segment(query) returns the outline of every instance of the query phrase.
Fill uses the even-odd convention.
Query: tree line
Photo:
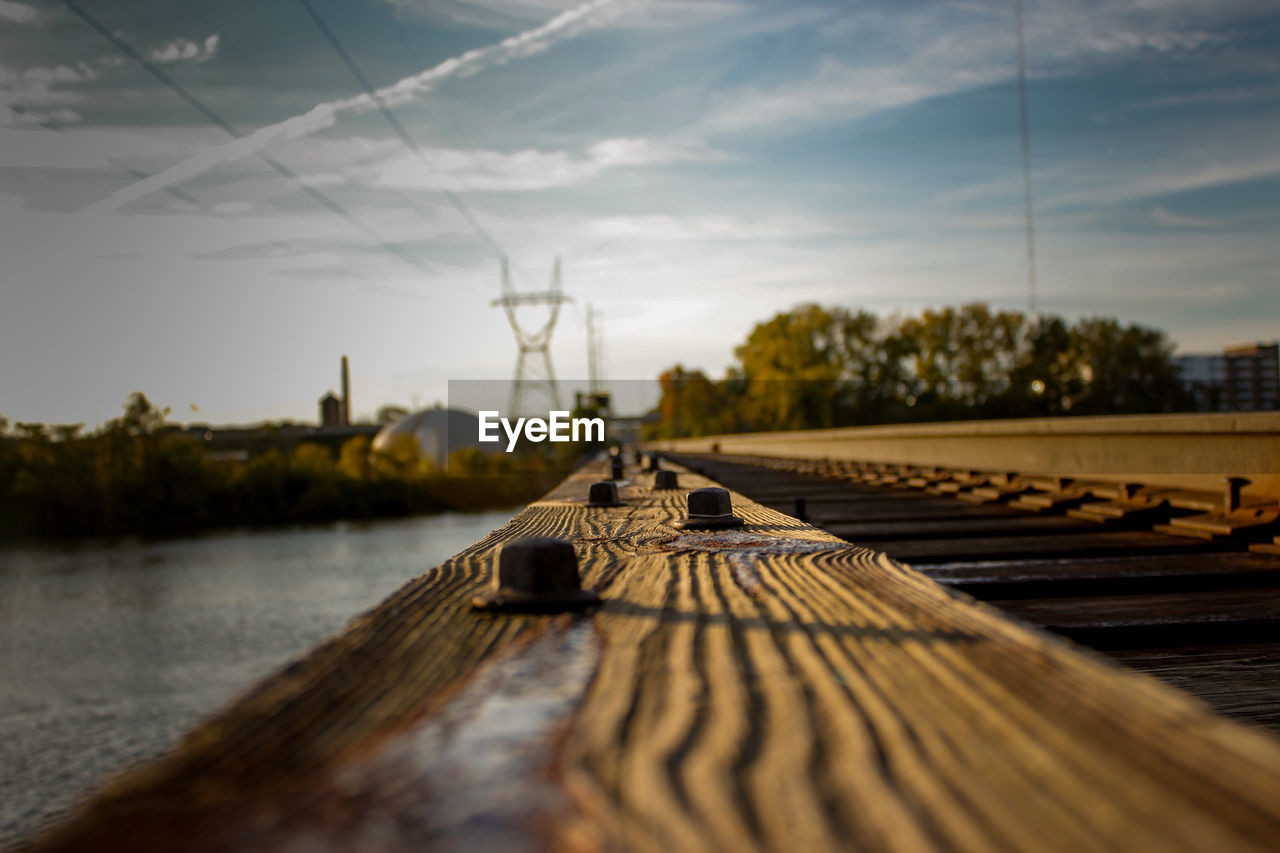
[[[81,425],[12,424],[0,417],[0,536],[15,537],[134,534],[165,535],[221,526],[256,525],[401,516],[439,511],[505,508],[528,502],[545,493],[565,475],[569,461],[545,456],[456,451],[445,471],[420,452],[416,441],[405,435],[385,450],[372,451],[367,435],[350,438],[336,451],[306,440],[289,449],[271,448],[246,460],[223,459],[207,452],[203,443],[165,424],[168,410],[155,407],[141,392],[132,394],[121,416],[86,435]]]
[[[661,438],[738,432],[967,419],[1181,411],[1194,408],[1195,400],[1184,387],[1172,359],[1173,347],[1161,331],[1104,317],[1083,318],[1072,323],[1059,316],[994,310],[983,302],[923,311],[918,315],[883,318],[868,311],[804,304],[758,324],[734,353],[736,361],[721,380],[677,365],[661,373],[660,421],[647,426],[648,438]]]

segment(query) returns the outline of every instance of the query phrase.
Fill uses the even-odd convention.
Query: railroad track
[[[1149,673],[1200,697],[1228,716],[1280,731],[1280,556],[1269,538],[1277,512],[1262,497],[1249,503],[1247,513],[1262,522],[1233,530],[1221,523],[1240,507],[1240,482],[1226,477],[1217,507],[1211,493],[1122,483],[841,460],[671,453],[666,456],[770,507],[801,518],[853,544],[867,546],[909,564],[947,588],[981,599],[1008,613],[1104,653],[1131,668]]]

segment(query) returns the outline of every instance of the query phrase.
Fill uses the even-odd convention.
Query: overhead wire
[[[70,133],[69,129],[59,121],[46,116],[41,116],[26,108],[19,105],[10,105],[9,109],[17,115],[22,116],[34,117],[30,119],[34,125],[53,132],[62,133]],[[184,202],[207,210],[210,206],[206,203],[184,191],[176,187],[166,187],[166,192],[172,196]],[[117,169],[139,180],[151,177],[150,173],[127,166],[109,157],[105,157],[108,163]]]
[[[1025,55],[1022,0],[1014,0],[1016,41],[1018,97],[1020,120],[1021,156],[1024,203],[1024,221],[1029,299],[1029,313],[1034,316],[1037,308],[1037,285],[1032,188],[1029,118]]]
[[[437,171],[426,153],[400,121],[352,56],[347,50],[310,0],[297,0],[354,77],[374,103],[382,116],[408,150],[412,153],[432,172]],[[496,256],[501,261],[507,259],[507,253],[498,241],[483,226],[458,194],[450,190],[441,188],[440,192],[469,225],[475,234]]]
[[[115,48],[180,97],[190,106],[216,126],[235,139],[243,138],[244,134],[204,103],[175,79],[146,58],[73,0],[60,0],[64,5],[112,44]],[[262,152],[257,152],[259,157],[276,172],[290,181],[316,202],[334,214],[342,218],[372,241],[376,247],[421,270],[430,269],[422,261],[386,241],[337,202],[318,189],[305,183],[298,174],[278,160]]]
[[[378,188],[405,204],[406,208],[424,221],[433,219],[434,214],[429,209],[425,210],[418,199],[392,186],[383,186]],[[226,50],[253,72],[262,80],[268,79],[269,75],[266,69],[249,54],[237,47],[235,41],[226,41],[220,45],[219,52]],[[184,9],[211,29],[216,29],[216,25],[199,7],[196,0],[186,0]],[[350,169],[343,166],[335,166],[334,170],[349,180],[356,180]]]

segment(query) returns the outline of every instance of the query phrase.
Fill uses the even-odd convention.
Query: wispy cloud
[[[821,57],[809,75],[768,86],[758,83],[724,92],[694,130],[703,134],[773,128],[793,133],[801,124],[848,122],[879,112],[1012,79],[1015,73],[1013,19],[1008,3],[974,2],[902,7],[891,12],[871,4],[845,8],[825,26],[828,35],[867,46],[860,53]],[[1209,28],[1214,12],[1192,3],[1139,0],[1100,7],[1091,2],[1063,1],[1038,6],[1028,11],[1026,37],[1032,77],[1065,76],[1143,54],[1184,55],[1228,44],[1231,34]]]
[[[1151,214],[1153,220],[1160,224],[1178,228],[1210,228],[1219,227],[1224,224],[1222,220],[1208,217],[1200,217],[1181,214],[1170,211],[1163,206],[1157,205],[1152,209]]]
[[[365,93],[355,97],[330,101],[317,105],[306,113],[264,127],[240,139],[204,150],[187,161],[123,189],[85,208],[86,212],[100,213],[113,212],[129,202],[196,176],[220,164],[258,153],[274,140],[302,137],[333,126],[343,112],[364,113],[378,108],[377,101]],[[493,45],[468,51],[376,91],[380,99],[391,106],[406,103],[430,91],[447,79],[476,73],[488,67],[542,52],[560,40],[578,34],[591,25],[597,13],[609,6],[614,0],[593,0],[561,14],[539,27],[522,32]]]
[[[151,52],[150,57],[153,61],[165,64],[181,62],[204,63],[217,55],[220,39],[219,35],[215,33],[205,38],[202,44],[186,39],[177,39]]]
[[[150,158],[171,158],[186,156],[208,141],[208,135],[197,132],[177,135],[170,133],[161,135],[154,132],[93,129],[79,129],[57,134],[29,127],[20,129],[0,129],[0,168],[37,169],[78,169],[102,167],[105,159],[140,163]],[[28,120],[29,114],[24,110],[20,117]]]
[[[373,185],[381,187],[456,191],[530,191],[581,183],[611,169],[693,159],[695,154],[649,140],[620,138],[602,141],[591,146],[580,156],[564,151],[525,150],[509,153],[485,150],[438,149],[424,151],[423,158],[407,155],[398,157],[381,166],[373,178]]]
[[[541,20],[565,10],[567,3],[563,0],[385,0],[406,15],[425,18],[442,17],[457,23],[471,26],[505,28],[517,23]],[[751,7],[745,0],[621,0],[618,23],[623,26],[665,28],[693,25],[722,18]]]
[[[930,67],[921,62],[900,63],[895,61],[881,65],[853,65],[835,60],[825,60],[809,79],[766,89],[755,89],[733,94],[692,128],[701,136],[771,127],[794,131],[796,122],[815,120],[825,124],[854,120],[885,109],[907,105],[932,97],[998,80],[1008,74],[1007,69],[998,66],[949,68]]]
[[[1113,204],[1128,201],[1158,198],[1176,193],[1241,183],[1247,181],[1280,178],[1280,154],[1239,154],[1229,157],[1204,158],[1189,163],[1185,158],[1173,158],[1157,164],[1129,179],[1107,174],[1105,182],[1079,189],[1066,191],[1044,197],[1041,206],[1048,209],[1086,205]]]
[[[0,0],[0,19],[6,20],[17,23],[28,23],[35,20],[39,12],[32,6],[12,0]]]
[[[79,118],[77,114],[65,108],[66,104],[81,102],[85,98],[81,92],[60,87],[94,79],[99,75],[92,67],[82,61],[74,65],[36,66],[18,70],[0,65],[0,126],[39,123],[51,118],[61,121],[74,121]],[[35,105],[37,110],[19,108]]]

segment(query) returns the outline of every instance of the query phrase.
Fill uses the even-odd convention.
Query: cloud
[[[995,81],[1007,75],[1007,69],[996,66],[940,67],[920,61],[900,62],[896,60],[886,64],[854,66],[838,60],[824,59],[812,76],[801,82],[735,94],[697,123],[694,128],[703,135],[776,126],[792,130],[796,122],[813,119],[825,123],[854,120],[888,108],[908,105],[925,99]]]
[[[174,134],[168,131],[162,136],[144,129],[130,131],[118,130],[79,129],[57,134],[29,127],[21,129],[0,128],[0,168],[43,169],[69,169],[102,168],[107,160],[134,162],[154,157],[171,159],[176,156],[186,156],[209,137],[199,133]],[[19,114],[23,120],[34,119],[34,114],[24,110]]]
[[[239,159],[260,152],[274,140],[305,136],[333,126],[341,112],[360,114],[377,109],[377,102],[366,93],[355,97],[321,103],[305,113],[261,128],[253,133],[223,145],[212,147],[176,166],[129,186],[85,208],[86,212],[102,213],[115,211],[128,202],[196,176],[221,163]],[[389,105],[404,104],[431,90],[447,79],[476,73],[486,68],[541,52],[564,38],[572,37],[590,26],[596,13],[610,5],[615,0],[593,0],[561,14],[539,27],[522,32],[493,45],[471,50],[375,91]]]
[[[20,70],[0,65],[0,126],[12,126],[16,124],[37,124],[51,119],[62,122],[76,121],[80,116],[69,109],[49,109],[34,111],[23,107],[28,104],[46,107],[81,102],[85,98],[81,93],[56,87],[95,79],[99,74],[83,60],[74,66],[63,64],[55,66],[34,66]]]
[[[12,124],[20,126],[26,125],[37,126],[51,122],[55,122],[59,124],[72,124],[80,121],[82,116],[74,110],[65,107],[43,110],[35,110],[10,104],[10,108],[17,117],[17,122],[8,122],[0,121],[0,125],[7,125]],[[4,161],[3,155],[0,155],[0,161]]]
[[[188,62],[203,63],[213,58],[217,54],[220,38],[216,33],[207,37],[202,45],[187,39],[177,39],[158,49],[151,51],[150,57],[153,61],[166,64],[181,62]]]
[[[408,15],[421,18],[444,17],[457,24],[494,28],[504,28],[530,21],[543,20],[568,8],[570,4],[562,0],[386,0],[389,4]],[[739,0],[623,0],[619,24],[623,26],[666,28],[694,25],[722,18],[750,7]]]
[[[1280,177],[1280,155],[1275,154],[1239,155],[1233,158],[1218,157],[1189,163],[1183,158],[1173,158],[1130,180],[1117,179],[1112,175],[1102,184],[1045,196],[1039,206],[1049,209],[1079,205],[1103,205],[1170,195],[1176,193]]]
[[[423,159],[407,153],[384,164],[373,178],[373,185],[386,188],[437,190],[476,192],[531,191],[582,183],[610,169],[650,165],[691,158],[687,152],[646,139],[621,138],[601,141],[591,146],[579,157],[563,151],[524,150],[510,153],[482,150],[435,149],[424,151]]]
[[[34,20],[38,15],[37,9],[29,5],[11,0],[0,0],[0,19],[6,20],[17,23],[28,23]]]
[[[1152,219],[1159,224],[1182,228],[1212,228],[1219,227],[1224,224],[1222,220],[1218,219],[1185,215],[1174,213],[1157,204],[1151,211]]]
[[[416,17],[444,17],[461,24],[492,27],[507,27],[518,21],[531,21],[544,20],[566,10],[571,4],[563,0],[386,0],[390,5],[407,14]]]
[[[33,84],[63,84],[95,79],[98,75],[92,68],[82,61],[74,67],[65,64],[48,67],[39,66],[27,68],[20,72],[16,72],[9,69],[0,69],[0,81],[8,82],[16,78],[26,83]]]
[[[724,215],[684,217],[661,215],[625,216],[595,217],[580,224],[575,230],[584,240],[612,240],[674,242],[781,240],[849,233],[844,227],[808,217],[772,216],[757,218]]]
[[[1083,33],[1077,40],[1062,45],[1059,50],[1068,55],[1079,53],[1114,54],[1150,50],[1160,53],[1187,52],[1206,45],[1226,43],[1229,39],[1225,34],[1200,31],[1185,32],[1167,31],[1150,32],[1110,30]]]
[[[690,131],[702,135],[775,127],[788,134],[809,125],[852,121],[876,113],[1013,79],[1016,70],[1012,10],[1007,3],[852,5],[840,9],[823,25],[828,47],[816,51],[809,75],[769,83],[769,66],[765,64],[751,85],[725,90],[711,109]],[[1025,40],[1032,78],[1101,73],[1104,64],[1122,63],[1144,53],[1178,56],[1221,47],[1233,39],[1226,28],[1248,9],[1185,2],[1155,3],[1145,0],[1105,5],[1067,0],[1033,7],[1026,16]],[[780,17],[776,22],[780,33],[793,23]],[[857,51],[840,46],[858,45]]]

